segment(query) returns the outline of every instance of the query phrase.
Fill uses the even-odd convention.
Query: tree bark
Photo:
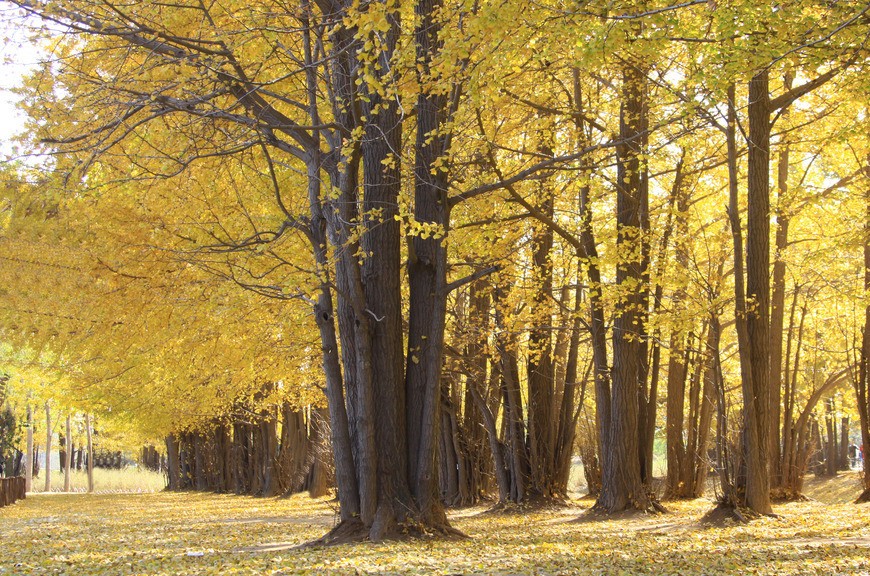
[[[786,281],[785,283],[786,266],[784,252],[788,245],[788,236],[790,219],[788,191],[789,147],[787,136],[783,135],[781,139],[777,170],[777,194],[775,247],[772,280],[770,323],[770,389],[769,404],[770,420],[769,443],[771,488],[775,489],[782,484],[783,459],[781,454],[782,442],[782,432],[780,426],[783,380],[782,368]],[[786,91],[791,89],[793,78],[792,73],[786,73],[784,80],[784,87]],[[781,111],[781,117],[788,117],[788,106]]]
[[[93,493],[94,489],[94,475],[93,444],[91,422],[90,413],[85,413],[85,420],[87,443],[87,461],[86,465],[87,471],[88,493]]]
[[[654,502],[643,483],[639,435],[641,401],[646,373],[646,356],[645,335],[647,291],[641,246],[646,240],[642,222],[648,200],[642,189],[641,162],[646,90],[644,73],[636,62],[627,62],[623,69],[623,97],[620,126],[620,143],[617,147],[617,251],[624,256],[617,266],[616,284],[627,288],[617,305],[613,328],[613,364],[609,428],[605,432],[607,451],[603,452],[602,490],[595,507],[598,511],[613,513],[629,509],[654,510]]]
[[[866,305],[864,312],[864,324],[862,332],[862,338],[858,378],[854,385],[855,389],[862,441],[863,459],[863,472],[862,476],[863,492],[855,502],[861,502],[870,501],[870,305]],[[864,288],[865,292],[870,292],[870,182],[866,182],[864,197],[865,203],[865,218],[863,228]],[[870,175],[870,153],[866,159],[867,174]]]
[[[64,492],[69,492],[71,488],[71,469],[73,450],[71,431],[71,416],[68,414],[66,418],[66,426],[65,451],[66,457],[63,462],[64,478]]]
[[[178,438],[175,434],[171,434],[166,437],[167,457],[167,489],[172,491],[181,489],[181,468],[179,444]],[[92,451],[89,458],[89,469],[92,469]]]
[[[50,407],[49,402],[45,402],[46,428],[46,439],[45,462],[45,478],[44,491],[47,493],[51,491],[51,461],[52,433]]]
[[[34,423],[31,403],[29,397],[28,399],[26,411],[27,425],[26,448],[27,455],[26,459],[25,478],[26,492],[32,492],[33,472],[33,465],[35,460],[34,449],[34,438],[33,429]]]

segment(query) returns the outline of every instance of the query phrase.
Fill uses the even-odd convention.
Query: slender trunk
[[[179,490],[181,487],[181,468],[179,442],[178,436],[171,434],[166,437],[167,457],[167,490]],[[91,462],[92,458],[89,458],[89,468],[93,468]]]
[[[556,446],[556,473],[559,489],[566,496],[571,467],[578,415],[585,399],[588,370],[581,383],[578,382],[578,363],[581,329],[581,312],[582,292],[580,274],[578,270],[577,284],[574,296],[573,320],[571,324],[569,346],[564,379],[564,386],[559,413]],[[579,401],[576,400],[578,384],[580,385]]]
[[[676,320],[670,338],[668,367],[666,417],[667,463],[667,477],[665,493],[670,497],[689,497],[693,491],[688,484],[687,469],[692,467],[686,460],[693,458],[684,439],[685,389],[688,372],[690,355],[686,339],[688,328],[680,317],[687,307],[687,272],[689,260],[689,252],[687,246],[688,225],[687,216],[689,194],[684,188],[682,170],[683,159],[677,164],[677,171],[671,194],[670,209],[673,214],[675,241],[675,267],[667,274],[678,279],[674,292],[672,308]],[[661,255],[664,257],[664,246]]]
[[[639,70],[642,77],[636,79],[632,73],[632,82],[640,84],[630,91],[636,91],[639,98],[639,108],[636,112],[631,109],[633,105],[627,107],[630,114],[639,114],[634,130],[639,138],[639,144],[637,157],[639,214],[640,272],[638,334],[639,338],[638,389],[638,453],[641,481],[645,487],[649,488],[653,480],[653,452],[657,410],[657,381],[653,382],[649,380],[649,340],[647,332],[647,324],[649,320],[651,276],[651,245],[649,239],[650,226],[649,203],[649,175],[647,153],[649,149],[649,99],[646,93],[645,73]]]
[[[693,463],[693,488],[691,496],[695,498],[702,496],[705,492],[707,475],[710,469],[708,450],[712,419],[717,400],[716,395],[716,361],[720,344],[721,334],[718,319],[714,314],[710,322],[706,344],[703,356],[705,364],[703,382],[703,388],[700,411],[698,419],[698,434],[695,452],[691,455]],[[721,278],[721,266],[719,276]]]
[[[753,373],[750,369],[750,350],[747,323],[747,310],[744,261],[744,252],[742,227],[739,215],[737,150],[736,141],[736,90],[733,84],[728,87],[728,112],[726,137],[727,141],[729,182],[729,199],[728,212],[732,234],[734,259],[735,323],[738,339],[741,383],[745,392],[751,394]],[[737,477],[737,470],[728,470],[732,459],[724,454],[727,443],[727,415],[724,411],[724,399],[720,397],[719,402],[720,408],[720,462],[723,467],[723,487],[728,505],[735,506],[742,502],[737,501],[736,484],[742,483],[742,479]],[[720,389],[720,396],[725,393]]]
[[[866,305],[864,312],[864,322],[860,355],[859,375],[855,387],[861,432],[863,459],[863,473],[862,478],[864,491],[857,501],[870,501],[870,445],[870,305]],[[864,281],[863,285],[865,292],[870,292],[870,182],[865,189],[865,218],[863,232]],[[870,176],[870,153],[866,159],[866,173]]]
[[[586,469],[592,469],[591,460],[601,461],[605,459],[605,433],[610,427],[611,395],[611,374],[609,365],[604,306],[602,299],[602,291],[603,285],[599,268],[597,247],[592,227],[591,187],[587,184],[580,186],[578,202],[581,229],[580,236],[583,248],[582,258],[587,271],[589,289],[588,296],[590,319],[589,323],[594,367],[594,385],[596,402],[595,423],[595,449],[591,455],[588,448],[585,460],[589,462]],[[574,94],[578,112],[576,119],[577,147],[581,148],[587,144],[586,127],[583,117],[583,102],[579,70],[575,68],[573,72]],[[582,174],[581,181],[589,182],[590,174],[587,172]]]
[[[34,440],[33,427],[34,423],[33,418],[32,407],[28,398],[28,401],[26,411],[27,425],[26,450],[27,452],[25,473],[26,492],[32,492],[33,470],[33,464],[35,460],[34,449]]]
[[[499,332],[496,341],[496,349],[499,357],[504,411],[503,421],[504,437],[503,442],[508,453],[505,461],[509,482],[509,500],[513,502],[524,502],[528,495],[528,454],[526,449],[522,398],[519,381],[519,372],[516,354],[517,343],[504,324],[504,314],[500,309],[499,297],[496,302],[496,327]]]
[[[321,284],[314,310],[321,342],[321,359],[325,377],[332,446],[334,454],[340,516],[343,521],[348,521],[360,514],[360,499],[355,468],[344,386],[345,381],[341,370],[335,312],[330,285],[333,281],[329,271],[329,256],[327,250],[327,220],[324,214],[321,201],[320,170],[323,159],[320,150],[320,132],[314,132],[315,145],[312,149],[311,160],[307,165],[308,197],[311,216],[310,226],[312,247]],[[311,4],[305,0],[303,6],[304,53],[309,114],[313,126],[320,123],[318,108],[318,91],[319,81],[315,68],[309,17]],[[236,478],[238,483],[244,482],[242,476],[237,471]],[[340,64],[335,70],[341,70]]]
[[[782,484],[782,458],[780,453],[782,438],[780,425],[783,381],[782,369],[785,296],[785,282],[786,266],[782,255],[788,244],[788,231],[790,219],[781,205],[777,212],[776,242],[772,278],[770,344],[770,396],[769,400],[770,422],[769,448],[771,457],[771,486],[776,487]],[[787,189],[788,145],[786,143],[780,153],[779,164],[779,185],[780,205]]]
[[[791,474],[791,464],[795,447],[794,411],[796,396],[796,386],[792,384],[791,375],[791,351],[794,340],[795,324],[795,318],[800,286],[795,286],[789,317],[789,323],[786,340],[785,363],[783,370],[783,381],[784,385],[783,398],[784,404],[783,409],[781,437],[782,441],[780,475],[780,486],[781,492],[786,492]],[[795,364],[795,376],[797,373],[800,343],[798,339],[798,353]]]
[[[45,402],[46,428],[46,438],[45,461],[45,479],[44,492],[51,492],[51,458],[52,438],[51,415],[49,402]]]
[[[829,476],[835,476],[837,472],[837,433],[833,398],[828,398],[825,403],[826,408],[825,413],[826,433],[825,454],[826,474]]]
[[[66,418],[66,424],[65,431],[66,429],[65,447],[66,457],[64,460],[64,492],[69,492],[71,488],[71,467],[73,450],[71,432],[71,416],[68,414]]]
[[[87,461],[86,465],[87,471],[88,493],[93,493],[94,489],[94,477],[93,444],[91,422],[90,413],[85,413],[85,420],[87,443]]]
[[[850,444],[849,439],[850,418],[847,416],[842,416],[840,423],[840,436],[838,460],[838,466],[840,470],[850,470],[848,450]]]

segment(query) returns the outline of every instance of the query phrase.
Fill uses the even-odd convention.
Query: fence
[[[0,508],[12,504],[18,500],[25,498],[26,490],[25,477],[13,477],[9,478],[0,478]]]

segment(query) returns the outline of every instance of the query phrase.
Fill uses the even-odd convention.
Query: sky
[[[0,8],[0,160],[5,160],[15,156],[13,137],[23,131],[25,115],[15,107],[20,98],[11,91],[20,86],[24,75],[34,68],[41,58],[41,53],[38,47],[30,40],[27,28],[21,26],[20,19],[16,24],[9,21],[18,12],[8,8]]]

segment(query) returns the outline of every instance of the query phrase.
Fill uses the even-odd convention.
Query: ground
[[[453,512],[452,524],[472,537],[464,541],[423,540],[299,550],[294,547],[324,534],[337,520],[333,502],[299,496],[287,499],[263,499],[198,493],[88,494],[36,494],[0,512],[0,575],[61,574],[190,574],[477,574],[870,574],[870,504],[856,505],[847,502],[859,492],[857,473],[848,473],[833,481],[808,480],[807,491],[818,500],[777,505],[778,518],[766,518],[744,525],[704,528],[697,522],[713,505],[708,499],[668,504],[671,514],[607,521],[573,522],[592,502],[580,499],[569,509],[528,514],[482,514],[484,507]]]

